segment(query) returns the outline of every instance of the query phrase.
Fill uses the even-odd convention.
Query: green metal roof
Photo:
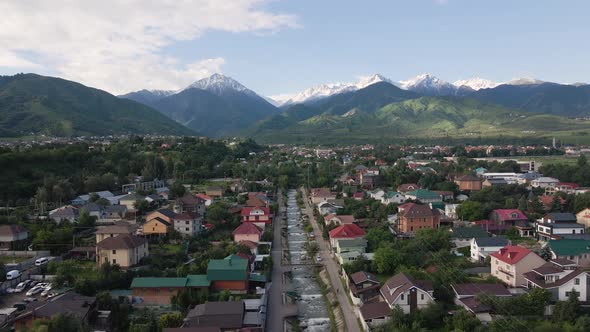
[[[473,226],[475,227],[459,227],[451,228],[451,237],[454,238],[460,238],[464,239],[479,238],[489,237],[489,235],[485,230],[480,227]]]
[[[187,283],[187,278],[171,278],[162,277],[164,278],[156,277],[139,277],[132,280],[131,288],[152,288],[171,287],[169,288],[176,287],[185,287]]]
[[[215,259],[209,260],[208,264],[207,273],[207,279],[211,281],[226,281],[247,280],[247,273],[248,261],[244,259],[237,256],[233,256],[225,259]]]
[[[580,254],[586,253],[590,253],[590,240],[578,239],[560,239],[558,240],[549,240],[548,244],[552,251],[558,256],[576,256]]]
[[[432,191],[425,189],[419,189],[414,191],[407,193],[407,195],[415,196],[417,200],[418,199],[433,199],[440,198],[440,195]]]
[[[256,273],[257,274],[251,274],[249,279],[250,281],[261,282],[267,282],[267,279],[265,275]]]
[[[188,281],[186,286],[189,287],[209,287],[211,282],[207,279],[207,275],[188,275],[187,277]]]

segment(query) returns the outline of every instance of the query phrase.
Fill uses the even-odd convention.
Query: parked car
[[[51,286],[46,286],[43,291],[42,291],[40,295],[44,297],[48,295],[50,292],[52,288]]]
[[[15,288],[10,287],[6,289],[6,293],[9,294],[15,293],[16,289],[17,288]]]
[[[26,296],[32,296],[42,292],[44,289],[44,287],[42,286],[37,285],[29,290],[26,294]]]
[[[25,290],[29,285],[31,281],[29,280],[25,280],[27,281],[20,282],[14,289],[14,293],[19,293]]]
[[[27,297],[23,299],[23,302],[28,303],[34,302],[37,301],[37,298],[29,297]]]
[[[18,302],[20,303],[15,303],[13,306],[13,308],[15,308],[19,311],[25,310],[27,306],[27,304],[22,302]]]
[[[8,272],[7,272],[6,276],[6,280],[12,280],[17,278],[21,276],[23,274],[18,270],[12,270]]]

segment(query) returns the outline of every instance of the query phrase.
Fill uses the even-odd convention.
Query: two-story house
[[[203,217],[199,213],[193,212],[186,212],[175,215],[173,225],[175,230],[185,236],[192,237],[197,236],[201,232],[202,226]]]
[[[257,226],[253,223],[245,222],[247,223],[241,223],[232,233],[233,238],[235,243],[239,243],[243,241],[250,241],[256,243],[260,242],[261,236],[262,236],[263,230]]]
[[[579,300],[584,302],[588,301],[588,286],[590,283],[590,277],[587,271],[577,267],[575,263],[571,261],[563,259],[558,259],[546,263],[539,267],[535,268],[523,275],[526,280],[526,286],[529,288],[539,287],[547,290],[551,293],[553,301],[566,301],[569,299],[571,292],[575,292],[579,295]]]
[[[21,250],[25,249],[27,245],[27,241],[29,233],[23,226],[14,224],[10,225],[4,225],[0,226],[0,250]]]
[[[146,239],[131,235],[125,234],[112,237],[108,237],[96,244],[96,258],[98,266],[100,266],[108,262],[112,264],[116,264],[123,268],[127,268],[139,264],[142,259],[148,256],[148,244]]]
[[[397,233],[412,233],[420,229],[435,229],[439,227],[440,221],[440,214],[437,209],[433,209],[428,205],[421,205],[413,203],[406,203],[398,207]]]
[[[212,290],[227,290],[234,293],[246,293],[248,289],[249,279],[249,264],[248,260],[239,257],[234,254],[223,259],[213,259],[209,260],[207,270],[207,278],[211,283]]]
[[[332,224],[337,225],[352,224],[356,221],[353,215],[339,215],[329,214],[324,217],[324,223],[327,225]]]
[[[354,273],[349,276],[349,283],[348,283],[352,299],[355,304],[363,303],[374,297],[379,294],[380,284],[379,280],[372,274],[364,271],[360,271]]]
[[[205,200],[194,195],[189,193],[188,193],[183,196],[175,200],[174,211],[177,213],[194,212],[204,216],[206,209]]]
[[[472,238],[470,246],[470,258],[472,262],[476,262],[483,263],[490,254],[499,250],[503,247],[509,244],[508,240],[500,236],[494,237],[484,237]]]
[[[544,264],[546,262],[540,256],[528,249],[520,246],[507,245],[496,252],[490,254],[491,258],[491,274],[506,284],[513,287],[518,287],[526,284],[524,274]]]
[[[536,224],[537,236],[539,240],[544,241],[555,239],[574,237],[577,237],[585,233],[585,226],[576,222],[576,216],[571,213],[548,213],[538,220]]]
[[[476,176],[470,175],[464,175],[457,177],[454,182],[456,183],[461,191],[478,191],[482,189],[482,179]]]
[[[272,220],[272,216],[268,207],[245,207],[241,209],[242,222],[251,222],[260,228],[264,229],[266,225],[271,224]]]
[[[442,197],[438,193],[425,189],[419,189],[414,191],[408,192],[405,194],[405,198],[421,202],[427,204],[427,203],[431,203],[442,202]]]
[[[566,259],[575,262],[579,266],[585,268],[590,267],[590,240],[582,239],[560,239],[556,240],[549,240],[547,244],[552,256],[551,258],[555,260],[560,259]]]
[[[349,239],[355,239],[364,238],[366,232],[355,224],[346,224],[337,227],[329,231],[329,235],[330,243],[333,248],[336,248],[337,242],[338,240]]]
[[[529,224],[528,217],[521,211],[517,209],[496,209],[491,212],[489,218],[491,220],[497,225],[503,226],[516,227],[519,232],[521,236],[534,236],[534,228]]]
[[[434,290],[431,282],[424,280],[416,280],[403,273],[400,273],[387,280],[387,282],[381,287],[380,292],[383,297],[391,309],[392,309],[398,306],[407,314],[426,307],[430,304],[434,302]]]

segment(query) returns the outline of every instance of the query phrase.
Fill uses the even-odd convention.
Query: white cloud
[[[224,62],[223,58],[197,59],[188,64],[182,63],[177,59],[162,53],[165,47],[176,42],[196,39],[204,33],[214,30],[237,33],[246,32],[273,32],[279,29],[298,27],[296,19],[293,15],[271,13],[260,8],[263,0],[196,0],[192,1],[170,0],[166,1],[146,0],[119,1],[115,0],[89,1],[68,0],[54,1],[33,0],[29,1],[7,0],[0,2],[0,12],[2,16],[0,23],[0,67],[13,67],[44,68],[61,76],[116,93],[121,93],[143,88],[178,89],[195,80],[219,71]],[[17,56],[21,52],[33,53],[35,62]]]

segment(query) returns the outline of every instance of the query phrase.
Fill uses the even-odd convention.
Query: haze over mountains
[[[520,79],[499,83],[477,78],[449,83],[431,74],[424,74],[398,83],[376,74],[352,83],[324,84],[283,98],[281,106],[277,107],[261,96],[230,77],[218,74],[197,81],[179,91],[143,90],[116,97],[106,92],[61,79],[28,74],[0,77],[0,136],[22,136],[41,133],[51,135],[101,135],[131,133],[144,134],[200,134],[212,137],[249,136],[271,142],[316,137],[339,139],[347,137],[403,137],[453,135],[463,136],[524,135],[539,134],[590,133],[590,121],[567,119],[590,117],[590,86],[583,84],[568,85],[529,79]]]

